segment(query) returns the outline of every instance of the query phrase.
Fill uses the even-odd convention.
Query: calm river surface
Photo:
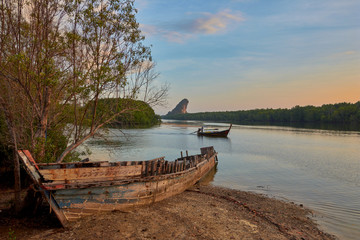
[[[217,138],[199,137],[192,133],[204,123],[192,121],[166,121],[160,126],[148,129],[125,130],[121,132],[115,129],[111,130],[106,141],[102,139],[92,139],[86,143],[93,153],[90,157],[93,160],[107,160],[111,161],[126,160],[146,160],[162,156],[168,161],[180,157],[180,151],[189,150],[189,155],[200,153],[200,147],[213,146],[218,153],[219,161],[214,179],[212,184],[241,190],[258,192],[304,205],[314,211],[314,217],[325,231],[336,235],[341,239],[359,239],[360,233],[360,132],[351,132],[305,129],[287,127],[234,125],[228,138]],[[228,124],[205,123],[204,125],[215,126],[219,128],[228,127]]]

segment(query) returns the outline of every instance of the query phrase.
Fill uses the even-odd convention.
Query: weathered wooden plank
[[[172,173],[176,173],[176,165],[177,161],[176,161],[172,163],[173,167],[172,165]]]
[[[95,185],[99,183],[106,183],[106,185],[113,185],[117,183],[118,182],[123,182],[121,181],[127,182],[139,179],[141,178],[141,174],[136,176],[128,176],[108,177],[104,177],[94,178],[84,179],[60,180],[56,180],[49,182],[44,182],[43,185],[45,186],[64,185],[68,185],[79,186],[83,184],[90,185]]]
[[[110,163],[108,162],[103,162],[99,164],[101,168],[102,167],[109,167],[110,165]]]
[[[63,218],[67,221],[75,220],[82,216],[87,215],[94,211],[108,211],[125,209],[133,206],[147,204],[167,198],[183,191],[198,181],[215,166],[216,152],[211,148],[205,148],[201,150],[205,155],[187,156],[170,163],[161,158],[148,161],[140,161],[128,162],[127,166],[119,166],[118,163],[108,163],[107,167],[99,167],[107,164],[94,163],[94,164],[83,163],[67,165],[70,168],[47,169],[39,170],[44,172],[44,176],[50,175],[54,169],[56,173],[63,174],[64,178],[59,178],[50,183],[42,183],[42,187],[57,190],[55,191],[42,191],[50,194],[46,197],[55,210],[62,213]],[[113,167],[120,169],[127,169],[130,167],[138,167],[136,176],[127,175],[126,179],[120,179],[114,178],[114,172],[109,175],[102,176],[97,173],[98,168],[109,171]],[[90,176],[84,175],[83,178],[79,178],[79,173],[84,169],[92,174]],[[211,157],[205,160],[204,156]],[[70,178],[69,175],[75,175]],[[41,181],[41,175],[39,175]]]
[[[160,161],[158,162],[157,175],[161,175],[162,173],[162,171],[163,161]]]
[[[95,181],[100,179],[103,180],[111,180],[118,179],[122,177],[130,177],[141,176],[141,171],[142,165],[133,165],[129,166],[120,167],[122,166],[110,167],[103,167],[83,168],[49,169],[40,169],[39,171],[46,181],[70,181],[74,180],[79,181]]]
[[[169,164],[168,161],[165,161],[164,168],[164,174],[168,174],[169,173],[169,169],[168,171],[169,168]]]
[[[67,168],[69,166],[73,166],[78,165],[76,166],[80,167],[79,162],[68,162],[64,163],[37,163],[40,169],[43,168],[49,167],[50,168],[56,166],[63,166],[63,168]],[[101,163],[99,164],[106,163],[112,164],[108,161],[99,161],[95,162],[87,162],[87,167],[92,167],[90,166],[94,164]],[[95,166],[97,165],[93,165]]]
[[[151,162],[147,161],[145,163],[145,177],[149,176],[149,173],[150,163]]]
[[[37,172],[36,163],[33,159],[30,153],[26,150],[22,151],[23,150],[19,150],[18,153],[20,157],[20,158],[26,167],[26,170],[34,182],[34,183],[39,189],[42,195],[47,201],[49,203],[50,207],[55,213],[59,220],[61,224],[65,227],[67,226],[67,220],[63,213],[59,208],[56,202],[52,197],[50,192],[45,190],[43,190],[41,183],[41,177],[39,173]],[[32,161],[35,166],[34,166],[29,162]]]
[[[21,151],[25,154],[27,158],[36,169],[40,169],[39,168],[37,164],[33,158],[28,150],[19,150]]]
[[[41,176],[38,172],[36,166],[35,168],[36,164],[35,162],[35,167],[28,158],[26,154],[25,153],[26,149],[25,151],[20,150],[19,149],[18,154],[20,157],[20,159],[26,167],[25,169],[35,184],[39,184],[41,180]]]
[[[145,175],[145,161],[142,161],[141,164],[142,168],[141,166],[141,176],[144,177]]]
[[[149,162],[161,160],[164,160],[165,157],[163,156],[161,157],[149,160],[146,160]]]
[[[179,171],[179,166],[178,162],[180,161],[176,160],[175,161],[175,172],[174,170],[175,173]]]
[[[83,208],[74,208],[70,209],[63,209],[64,212],[67,216],[67,214],[76,216],[77,215],[91,215],[95,212],[94,211],[93,209]]]
[[[207,163],[206,161],[198,166],[198,170],[195,169],[187,171],[181,174],[173,174],[171,178],[165,178],[158,181],[144,182],[141,184],[122,186],[120,190],[118,186],[107,189],[110,195],[117,192],[121,192],[121,189],[125,191],[124,196],[112,196],[110,201],[102,196],[100,195],[104,194],[104,189],[99,190],[101,194],[95,198],[91,196],[83,202],[75,201],[63,209],[67,211],[68,221],[76,220],[76,218],[83,215],[87,215],[91,212],[121,210],[137,205],[149,204],[155,201],[159,201],[182,192],[201,178],[203,174],[212,169],[215,163],[214,159],[212,159]],[[86,191],[84,188],[83,192],[86,196]],[[67,199],[72,199],[69,195]],[[75,194],[74,193],[74,199],[76,199]],[[66,200],[66,196],[62,197]],[[76,214],[72,214],[70,213],[78,213]]]
[[[188,184],[194,184],[192,183],[198,179],[193,179],[190,175],[194,173],[189,173],[179,177],[175,177],[171,179],[164,179],[160,181],[156,182],[152,182],[145,184],[132,185],[127,187],[120,188],[118,187],[114,187],[107,189],[110,197],[104,198],[103,193],[104,189],[98,189],[98,196],[94,196],[95,192],[91,192],[92,196],[88,196],[88,198],[81,201],[79,201],[79,197],[88,195],[84,189],[83,195],[78,192],[69,192],[66,194],[60,194],[66,191],[60,191],[57,195],[58,201],[62,202],[63,200],[67,200],[69,204],[63,207],[70,208],[91,208],[95,210],[99,210],[103,211],[109,209],[114,209],[118,203],[124,204],[125,203],[142,204],[151,203],[151,201],[155,201],[157,198],[162,199],[179,192],[183,191],[182,182],[186,181],[185,182],[186,187],[188,187]],[[117,192],[122,192],[119,196],[111,195]],[[155,200],[152,197],[155,192],[157,192]],[[155,190],[155,186],[159,188]],[[171,188],[171,191],[166,190]],[[74,204],[69,202],[74,201]],[[175,187],[171,187],[172,184]],[[163,196],[161,195],[166,194]],[[106,199],[107,201],[103,200]]]
[[[157,162],[153,161],[152,160],[151,165],[150,176],[154,176],[155,170],[155,163]]]

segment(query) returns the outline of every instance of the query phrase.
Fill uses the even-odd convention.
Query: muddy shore
[[[336,239],[336,237],[323,232],[311,218],[311,211],[301,206],[269,198],[263,195],[212,186],[197,185],[183,193],[154,204],[125,211],[117,211],[93,215],[76,222],[68,229],[61,228],[55,217],[48,213],[49,209],[44,208],[33,217],[14,218],[9,211],[2,209],[0,213],[0,239],[32,239],[62,240],[83,239],[203,239]]]

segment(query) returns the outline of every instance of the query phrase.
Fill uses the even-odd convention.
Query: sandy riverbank
[[[22,218],[18,219],[11,217],[8,212],[3,210],[0,214],[0,239],[10,239],[9,234],[17,239],[45,239],[49,240],[92,239],[335,239],[335,237],[321,231],[309,217],[311,211],[292,203],[288,203],[257,194],[211,186],[196,186],[181,194],[152,205],[138,208],[125,212],[112,212],[90,216],[74,223],[72,227],[66,229],[62,229],[55,218],[50,216],[46,209],[31,218]]]

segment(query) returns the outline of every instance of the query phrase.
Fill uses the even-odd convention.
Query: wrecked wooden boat
[[[199,128],[197,132],[197,135],[200,136],[219,137],[227,137],[231,129],[232,125],[231,123],[230,126],[228,129],[219,131],[218,129],[207,129],[203,127]]]
[[[69,221],[73,221],[85,215],[90,215],[95,212],[104,211],[122,210],[128,208],[141,205],[150,204],[180,193],[193,185],[214,168],[217,162],[217,153],[213,147],[200,148],[201,154],[189,156],[186,151],[186,156],[179,158],[174,161],[165,161],[164,157],[146,161],[108,162],[109,161],[95,162],[81,162],[37,164],[32,157],[29,151],[25,150],[19,150],[18,153],[23,164],[27,172],[33,180],[35,188],[41,192],[42,196],[50,204],[50,209],[54,211],[63,226],[67,226]]]

